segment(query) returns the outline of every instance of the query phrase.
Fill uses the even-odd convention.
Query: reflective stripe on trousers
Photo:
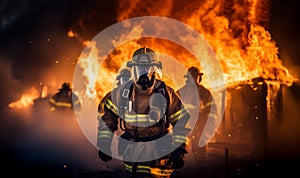
[[[171,175],[174,170],[175,169],[168,169],[156,168],[145,165],[136,165],[136,173],[143,173],[159,176],[169,177]],[[125,169],[130,172],[132,173],[133,172],[132,167],[133,166],[124,163]]]

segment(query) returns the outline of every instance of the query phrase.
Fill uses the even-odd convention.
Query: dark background
[[[56,170],[64,171],[71,176],[72,168],[77,171],[79,166],[85,172],[81,172],[82,176],[89,174],[88,169],[97,175],[100,171],[113,169],[113,162],[106,167],[98,160],[95,149],[82,134],[77,133],[76,140],[71,133],[79,127],[74,123],[65,122],[59,126],[74,124],[67,134],[57,130],[58,141],[51,140],[52,136],[46,135],[47,140],[43,140],[43,135],[34,135],[39,131],[35,132],[26,119],[27,115],[20,111],[10,110],[8,104],[19,99],[26,89],[41,82],[45,82],[47,78],[54,77],[58,79],[52,86],[58,86],[62,81],[71,80],[76,61],[84,47],[79,39],[67,37],[67,33],[71,29],[77,33],[84,40],[90,40],[100,31],[116,22],[116,1],[97,1],[88,0],[84,1],[50,0],[26,0],[22,1],[10,0],[0,0],[0,81],[2,85],[0,89],[0,106],[1,110],[0,125],[0,150],[1,162],[5,165],[2,169],[13,175],[20,173],[38,175],[31,172],[38,172],[50,174]],[[300,52],[298,48],[300,44],[298,8],[297,1],[287,0],[273,0],[271,4],[271,16],[268,29],[277,45],[279,50],[279,56],[283,63],[295,77],[299,77]],[[74,145],[81,148],[74,148],[72,153],[61,153],[59,148],[74,147]],[[53,125],[43,127],[47,134],[51,134],[50,128],[56,128],[54,122]],[[294,89],[295,98],[299,98],[299,87]],[[58,146],[65,140],[70,140],[65,146]],[[52,145],[53,149],[46,148],[42,145]],[[72,155],[78,156],[83,159],[73,159]],[[95,161],[82,161],[86,157]],[[43,165],[43,171],[36,165]],[[60,63],[56,63],[57,59]],[[57,154],[58,156],[51,156]]]

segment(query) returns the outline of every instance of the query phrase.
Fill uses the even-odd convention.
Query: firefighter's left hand
[[[169,160],[169,163],[172,164],[172,168],[175,169],[179,169],[183,167],[184,165],[185,160],[184,159],[185,155],[187,152],[187,151],[181,148],[178,148],[172,152]]]

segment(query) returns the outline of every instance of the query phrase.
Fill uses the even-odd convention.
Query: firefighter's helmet
[[[58,90],[63,91],[71,91],[72,89],[71,84],[67,82],[65,82],[60,86],[62,87]]]
[[[118,86],[123,84],[127,82],[131,77],[131,72],[129,68],[125,68],[123,69],[122,69],[116,79],[117,80],[117,84]]]
[[[159,62],[155,53],[152,49],[144,47],[136,50],[133,55],[131,61],[127,62],[127,67],[130,67],[132,70],[134,82],[139,85],[142,86],[142,89],[145,90],[151,86],[152,86],[153,82],[156,77],[161,78],[161,74],[162,64],[160,61]]]
[[[205,75],[201,72],[200,72],[199,68],[192,66],[194,67],[190,67],[188,70],[187,74],[184,76],[188,78],[190,74],[190,76],[196,81],[194,82],[200,83],[202,80],[202,75]]]

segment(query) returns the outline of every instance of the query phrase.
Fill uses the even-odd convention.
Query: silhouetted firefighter
[[[59,111],[64,111],[71,110],[80,111],[81,107],[81,104],[77,95],[72,91],[71,84],[67,82],[64,82],[59,90],[55,95],[51,97],[49,101],[50,107],[50,111],[56,112]]]
[[[190,97],[189,101],[195,100],[196,95],[200,96],[199,97],[199,103],[187,103],[191,105],[195,105],[190,109],[193,109],[199,113],[196,113],[198,117],[194,127],[190,135],[191,143],[191,148],[194,159],[205,160],[207,156],[207,143],[210,136],[214,134],[214,129],[209,129],[212,133],[207,132],[203,132],[206,124],[212,128],[217,128],[217,107],[214,99],[212,94],[209,89],[208,89],[201,84],[203,72],[202,74],[197,67],[190,67],[187,73],[184,77],[186,78],[186,83],[183,87],[176,91],[179,96],[187,98]],[[199,141],[203,141],[203,146],[199,147]],[[194,85],[195,88],[190,86]]]

